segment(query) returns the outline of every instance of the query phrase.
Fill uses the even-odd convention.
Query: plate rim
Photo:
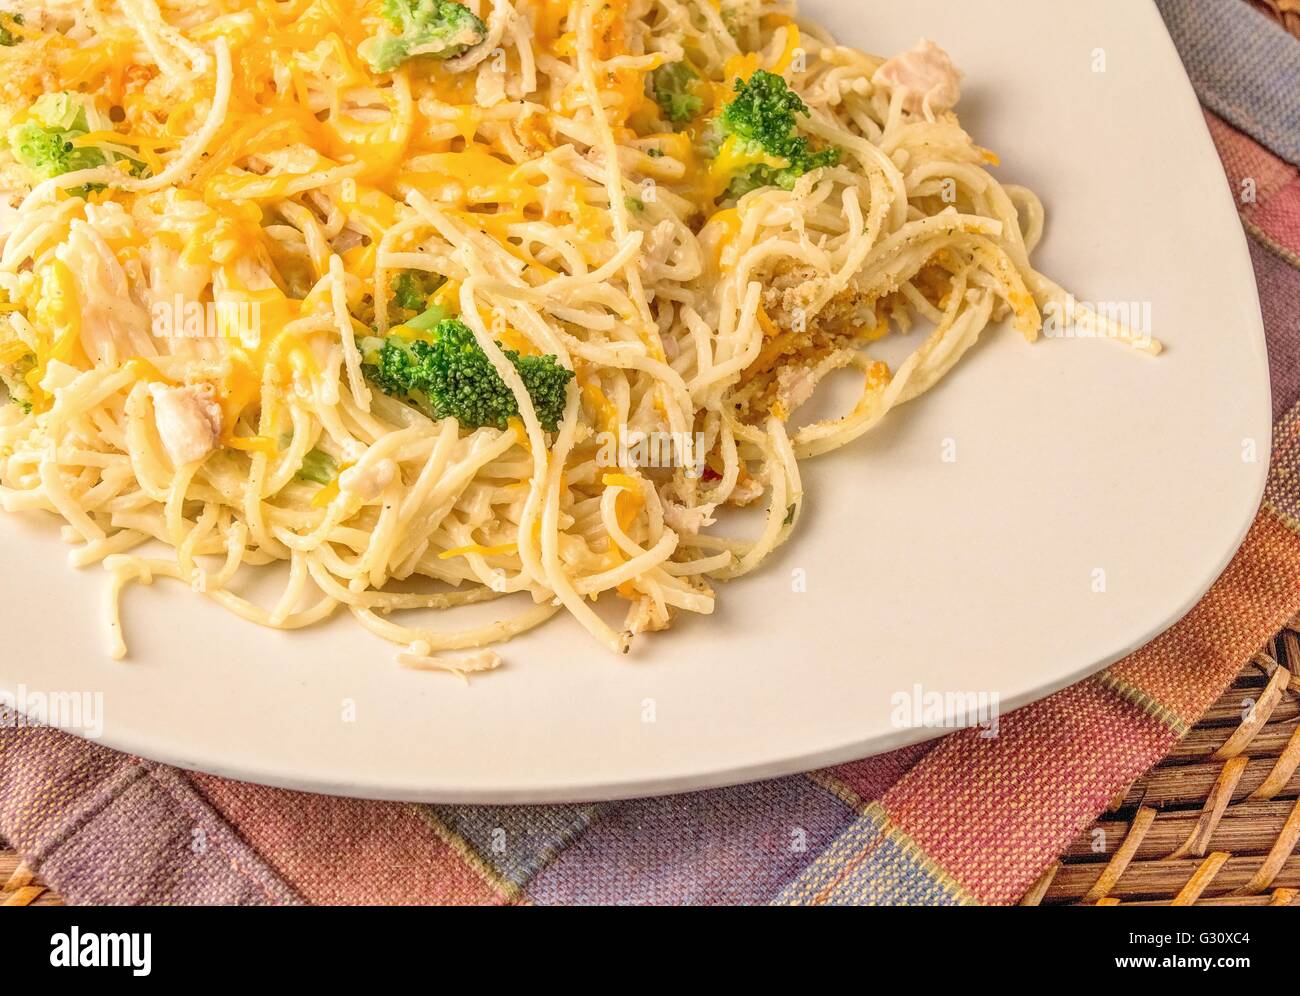
[[[683,793],[770,779],[849,762],[958,732],[953,728],[911,727],[894,729],[888,733],[852,738],[836,745],[718,768],[707,766],[689,773],[625,780],[615,778],[550,786],[523,783],[493,787],[431,784],[448,776],[445,771],[431,772],[420,786],[378,771],[363,785],[347,779],[334,780],[309,772],[290,772],[283,762],[266,759],[260,765],[230,764],[204,757],[188,758],[181,744],[158,742],[158,735],[144,729],[110,730],[107,726],[103,735],[88,739],[92,743],[188,770],[280,788],[354,798],[453,804],[495,804],[596,802]],[[1098,660],[1044,680],[1032,679],[1029,686],[1000,699],[1003,713],[1041,699],[1093,675],[1147,643],[1186,615],[1215,583],[1236,554],[1255,521],[1265,492],[1272,445],[1271,432],[1265,434],[1257,469],[1254,496],[1230,545],[1217,557],[1217,565],[1208,579],[1197,583],[1168,616]],[[1183,99],[1200,105],[1171,38],[1153,2],[1145,7],[1155,26],[1148,32],[1152,44],[1161,44],[1182,77],[1172,82],[1183,90]],[[1263,345],[1265,378],[1272,378],[1267,364],[1266,341],[1257,285],[1252,273],[1242,308],[1250,312],[1252,341]],[[1234,233],[1223,232],[1223,238],[1233,240],[1232,254],[1249,264],[1249,241],[1243,226],[1237,225]],[[1217,155],[1208,126],[1201,116],[1197,135],[1204,154]],[[1220,196],[1231,200],[1231,192],[1225,183]]]

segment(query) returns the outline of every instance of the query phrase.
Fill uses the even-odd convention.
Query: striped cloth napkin
[[[1207,119],[1234,189],[1252,177],[1258,196],[1241,207],[1263,301],[1273,379],[1274,455],[1265,502],[1240,551],[1204,599],[1172,629],[1099,675],[1004,717],[996,739],[960,731],[938,741],[810,774],[722,790],[609,804],[532,807],[450,807],[359,801],[278,790],[187,772],[116,753],[54,730],[0,727],[0,832],[34,870],[73,903],[620,903],[935,904],[1014,903],[1119,791],[1159,760],[1217,698],[1250,655],[1300,608],[1300,347],[1300,44],[1261,9],[1285,16],[1293,0],[1157,0],[1205,107]]]

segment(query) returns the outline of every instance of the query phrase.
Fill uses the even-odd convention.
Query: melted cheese
[[[143,381],[147,383],[156,383],[175,387],[175,382],[161,373],[153,363],[143,357],[136,357],[130,359],[123,364],[123,368],[131,373],[137,381]]]
[[[567,34],[561,30],[567,19],[570,8],[569,0],[535,0],[525,6],[531,22],[537,46],[542,50],[558,56],[562,55],[556,46],[562,36],[572,40],[572,34]]]
[[[602,427],[603,431],[615,437],[618,433],[619,422],[617,408],[607,397],[594,380],[580,380],[582,396],[598,422]]]
[[[438,554],[438,559],[445,560],[474,554],[484,556],[503,556],[512,555],[517,552],[517,543],[508,543],[495,546],[485,546],[476,544],[444,551]]]
[[[346,462],[339,467],[338,472],[333,479],[313,496],[310,504],[315,508],[325,508],[337,498],[341,490],[341,479],[343,474],[355,466],[353,462]]]
[[[33,301],[29,301],[29,311],[38,334],[35,368],[26,375],[27,386],[32,390],[32,406],[37,412],[47,410],[52,398],[40,385],[51,363],[55,361],[82,369],[91,366],[81,344],[81,310],[74,276],[66,263],[56,257],[39,270]]]
[[[644,506],[645,501],[640,482],[623,473],[607,473],[602,476],[602,482],[607,488],[614,487],[622,489],[615,499],[615,514],[620,529],[626,534]],[[625,562],[626,558],[617,543],[610,536],[608,561],[613,567]],[[618,593],[629,600],[637,597],[635,586],[632,582],[625,582],[617,587]]]
[[[236,334],[247,331],[224,326],[221,331],[224,338],[233,343],[227,354],[227,370],[222,380],[221,405],[223,412],[223,444],[233,448],[273,454],[278,451],[278,444],[265,437],[238,437],[234,435],[236,423],[245,412],[260,402],[265,380],[269,377],[283,384],[291,380],[295,372],[308,376],[317,372],[307,341],[303,336],[285,330],[284,325],[301,314],[304,302],[292,301],[276,288],[255,291],[242,287],[232,275],[226,274],[227,285],[231,288],[223,294],[223,300],[246,303],[254,306],[259,333],[253,342]],[[226,318],[227,313],[219,313],[219,317]]]
[[[746,142],[735,135],[730,135],[723,143],[719,150],[718,154],[709,168],[709,177],[712,195],[715,199],[723,194],[736,174],[750,166],[762,165],[781,170],[790,164],[786,160],[771,156],[755,145]]]
[[[414,189],[481,231],[543,278],[558,276],[513,237],[512,227],[541,218],[567,229],[577,249],[592,267],[601,264],[613,225],[604,203],[589,203],[585,185],[569,181],[544,197],[541,175],[512,164],[519,149],[496,138],[477,99],[475,72],[457,72],[438,60],[416,60],[381,78],[371,75],[357,49],[384,24],[381,0],[229,0],[184,34],[205,47],[220,36],[232,47],[232,80],[226,116],[190,180],[181,187],[141,194],[110,189],[92,194],[87,203],[116,203],[141,220],[138,230],[102,236],[121,264],[140,267],[178,265],[175,285],[190,295],[214,293],[218,303],[247,303],[259,309],[261,339],[242,341],[234,328],[220,328],[222,444],[238,450],[274,454],[278,444],[263,436],[235,436],[236,424],[260,407],[264,385],[315,372],[306,339],[282,331],[293,320],[328,307],[328,296],[300,301],[289,295],[319,281],[325,270],[318,257],[304,262],[265,234],[277,204],[325,171],[363,163],[361,170],[327,188],[352,229],[369,237],[340,253],[346,274],[369,282],[376,271],[378,243],[404,213],[399,204]],[[104,129],[77,139],[77,146],[104,146],[142,160],[154,176],[165,170],[166,156],[189,140],[209,112],[216,82],[209,66],[187,81],[163,78],[152,64],[139,63],[139,38],[133,30],[109,29],[87,46],[60,33],[47,33],[57,87],[91,94],[101,114],[111,105],[123,109],[118,130]],[[30,378],[41,405],[40,380],[52,360],[84,366],[75,286],[64,263],[38,266],[37,290],[22,304],[41,334],[38,363]],[[621,65],[596,73],[600,99],[619,142],[637,139],[628,126],[650,118],[644,78],[663,58],[651,57],[632,68]],[[530,0],[521,7],[532,23],[535,51],[572,55],[575,6],[568,0]],[[627,56],[628,0],[608,0],[592,7],[597,61]],[[660,149],[686,166],[692,196],[710,207],[714,180],[696,161],[690,134],[656,135]],[[550,113],[540,110],[517,130],[532,152],[555,147]],[[595,384],[583,390],[609,431],[617,431],[617,412]],[[554,105],[580,107],[589,99],[576,78],[551,97]],[[127,361],[137,380],[169,384],[156,368],[141,358]],[[448,280],[433,300],[456,314],[459,286]],[[759,66],[756,55],[729,60],[728,73],[743,78]],[[246,288],[235,274],[254,271],[265,274],[267,287]],[[67,219],[48,228],[49,246],[67,239]],[[529,340],[508,330],[505,345],[527,353]],[[738,168],[751,159],[728,149],[723,162]],[[254,155],[272,161],[271,169],[246,168]],[[785,48],[792,51],[798,33],[791,30]],[[449,121],[460,139],[446,140]]]
[[[740,233],[742,222],[738,209],[729,208],[718,212],[711,216],[701,231],[701,242],[707,247],[711,247],[713,251],[713,262],[716,269],[725,269],[727,261],[727,249]]]
[[[403,192],[413,189],[442,202],[452,202],[460,204],[509,204],[517,206],[538,200],[538,191],[534,186],[518,178],[519,168],[492,154],[490,147],[473,142],[462,151],[433,154],[420,158],[422,168],[419,172],[403,171],[396,176],[396,187]]]

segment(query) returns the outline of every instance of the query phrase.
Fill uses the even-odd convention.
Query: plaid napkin
[[[961,731],[938,741],[810,774],[723,790],[610,804],[534,807],[451,807],[360,801],[290,792],[189,773],[108,750],[57,731],[0,724],[0,832],[62,896],[74,903],[925,903],[1014,903],[1118,792],[1163,756],[1222,692],[1247,658],[1300,608],[1300,354],[1300,44],[1245,0],[1157,0],[1201,97],[1233,190],[1251,177],[1257,197],[1241,207],[1263,301],[1273,379],[1274,455],[1265,503],[1237,555],[1203,600],[1172,629],[1100,674],[1003,718],[996,739]],[[1292,0],[1267,1],[1281,19]]]

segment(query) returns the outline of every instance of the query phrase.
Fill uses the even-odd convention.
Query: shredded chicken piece
[[[806,367],[785,366],[777,372],[777,395],[776,400],[786,412],[793,412],[810,398],[816,387],[818,379],[813,369]]]
[[[398,468],[392,459],[381,459],[372,465],[352,467],[342,472],[339,477],[339,489],[359,497],[366,501],[370,501],[376,498],[396,479]]]
[[[728,504],[741,507],[751,504],[761,498],[764,492],[764,484],[754,476],[738,481],[728,500]]]
[[[883,330],[881,318],[877,313],[878,298],[853,283],[827,296],[827,279],[805,264],[781,258],[759,276],[764,286],[763,307],[772,325],[756,360],[742,375],[742,388],[736,395],[738,418],[765,418],[772,413],[783,419],[807,401],[824,375],[849,363],[857,346],[879,337]]]
[[[684,506],[669,499],[663,499],[664,522],[680,535],[696,535],[716,521],[713,514],[716,509],[716,504],[711,503],[693,507]]]
[[[170,387],[160,384],[152,384],[149,391],[153,400],[156,426],[164,448],[174,465],[178,467],[203,459],[217,448],[222,428],[222,411],[215,399],[215,392],[211,384]]]
[[[877,69],[872,78],[873,85],[903,94],[903,109],[914,114],[923,114],[929,120],[952,109],[960,100],[962,75],[944,50],[929,40],[923,38],[916,47],[888,60]]]

